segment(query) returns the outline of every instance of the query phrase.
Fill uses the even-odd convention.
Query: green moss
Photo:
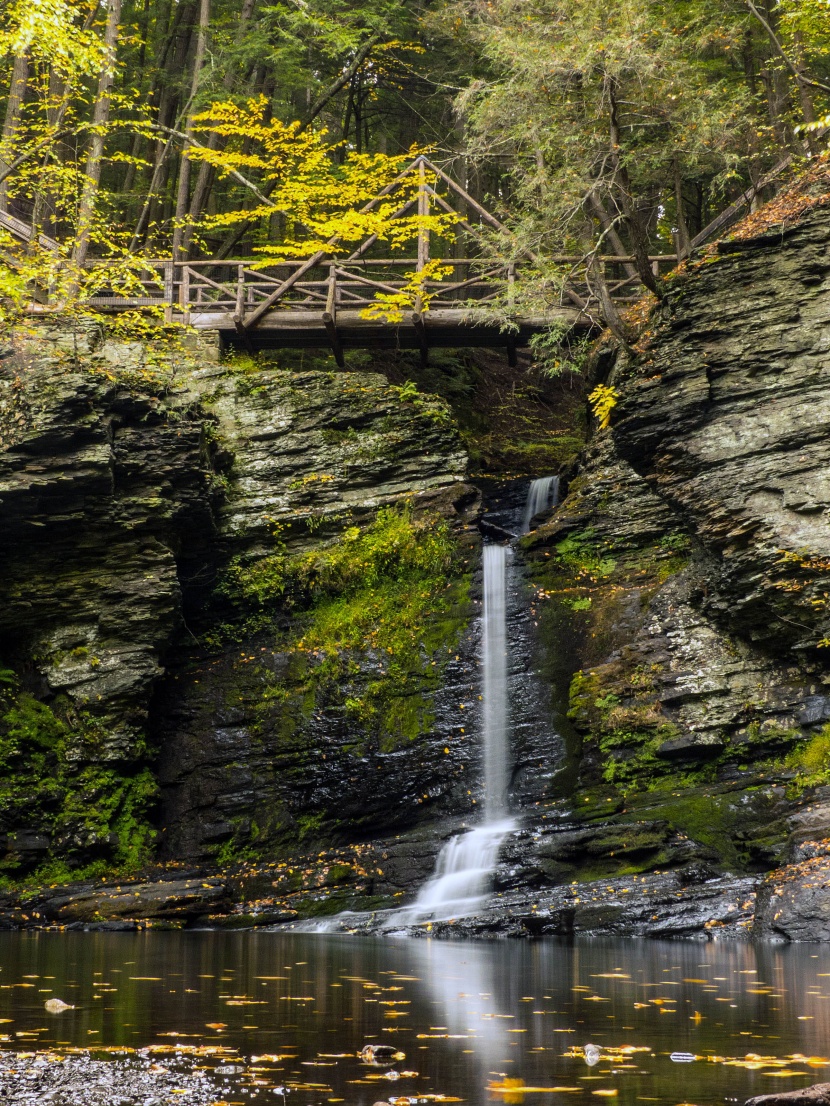
[[[669,762],[657,755],[658,748],[665,742],[678,736],[679,729],[670,722],[664,721],[636,728],[630,725],[614,725],[599,736],[598,744],[603,756],[602,776],[607,782],[619,785],[624,792],[646,782],[652,783],[659,778],[673,773],[673,769]]]
[[[585,438],[567,434],[546,435],[543,441],[515,439],[509,442],[498,440],[494,445],[502,464],[515,471],[532,474],[558,471],[572,463],[585,445]]]
[[[697,790],[693,793],[663,792],[649,794],[648,817],[665,819],[672,828],[713,849],[725,864],[732,867],[742,867],[742,859],[737,843],[737,833],[746,823],[746,812],[741,810],[731,795]],[[660,801],[664,793],[665,799]]]
[[[788,768],[796,771],[796,777],[792,786],[793,791],[799,792],[808,787],[830,784],[830,724],[827,724],[807,742],[790,754],[786,762]]]
[[[470,617],[469,576],[449,525],[439,518],[414,517],[408,506],[381,509],[365,528],[350,527],[326,547],[305,554],[291,554],[277,540],[273,554],[250,563],[240,559],[232,562],[221,584],[221,595],[238,609],[246,636],[253,626],[282,658],[279,668],[246,664],[246,677],[254,676],[257,682],[252,739],[274,743],[287,754],[288,771],[301,773],[304,755],[319,747],[318,720],[342,736],[329,756],[347,761],[368,755],[391,753],[431,731],[435,720],[434,696],[441,686],[443,672]],[[337,827],[337,810],[318,811],[312,806],[299,816],[288,810],[274,811],[266,833],[270,843],[330,835]],[[238,689],[228,688],[233,703],[238,700]]]
[[[328,549],[298,558],[283,566],[284,579],[290,580],[296,604],[306,608],[297,615],[296,629],[286,644],[292,656],[294,714],[299,694],[305,693],[305,714],[324,701],[329,709],[339,705],[364,733],[364,740],[374,738],[382,751],[389,751],[427,731],[433,722],[432,695],[438,687],[447,651],[454,647],[469,615],[468,578],[461,573],[454,542],[445,523],[414,521],[407,509],[382,509],[367,530],[350,529]]]
[[[583,531],[573,533],[555,546],[556,553],[560,563],[575,572],[577,576],[586,576],[595,580],[611,576],[617,565],[617,561],[607,553],[611,543],[600,543],[596,538],[593,530],[589,528]]]
[[[314,836],[319,830],[323,821],[323,813],[311,814],[301,815],[297,820],[299,831],[299,840],[301,841],[308,836]]]
[[[111,867],[131,871],[149,858],[154,835],[146,816],[158,791],[152,772],[133,763],[109,768],[95,762],[106,732],[101,722],[62,698],[48,705],[21,689],[16,679],[4,681],[0,704],[0,819],[7,827],[18,827],[46,836],[51,842],[50,852],[33,878],[59,879],[65,870]],[[0,866],[11,877],[25,874],[24,860],[12,848]]]

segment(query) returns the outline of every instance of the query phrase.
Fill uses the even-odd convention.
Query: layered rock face
[[[578,658],[570,688],[570,717],[580,739],[577,791],[562,816],[586,827],[581,864],[551,842],[560,873],[622,877],[667,866],[703,889],[722,871],[757,873],[758,900],[744,911],[743,929],[795,939],[825,939],[825,855],[830,813],[819,787],[826,777],[825,727],[830,711],[825,649],[830,531],[825,470],[830,439],[822,412],[830,393],[827,292],[830,285],[830,229],[822,206],[792,225],[725,242],[677,278],[635,356],[612,355],[609,382],[621,395],[611,431],[596,437],[561,509],[526,542],[549,640],[571,640]],[[599,859],[596,844],[604,831],[616,844]],[[610,816],[598,820],[596,806],[604,801]],[[618,897],[598,886],[598,902]],[[735,898],[750,901],[736,883]],[[586,825],[578,804],[591,811]]]
[[[348,819],[366,803],[389,825],[401,819],[401,809],[453,784],[436,783],[437,752],[449,739],[453,726],[426,728],[429,750],[414,742],[395,775],[351,748],[342,759],[338,748],[349,745],[348,720],[309,713],[289,740],[255,716],[266,679],[278,680],[288,660],[273,649],[274,632],[249,628],[235,598],[214,599],[228,564],[253,565],[279,548],[290,558],[324,547],[351,525],[360,524],[386,505],[412,502],[414,514],[449,518],[457,527],[476,502],[476,491],[462,483],[467,458],[444,411],[428,401],[406,402],[377,375],[227,370],[211,347],[115,341],[92,325],[74,333],[67,327],[41,328],[1,364],[0,555],[4,566],[0,626],[6,684],[4,754],[8,770],[3,800],[7,869],[26,870],[48,855],[78,861],[127,855],[148,815],[168,831],[161,840],[166,856],[208,856],[233,835],[238,845],[291,797],[288,828],[298,834],[295,816],[306,813],[308,832],[329,811]],[[472,698],[467,671],[453,680],[454,651],[446,663],[445,695]],[[461,596],[445,636],[454,648],[466,625],[468,601]],[[291,621],[277,603],[275,630]],[[218,625],[211,643],[200,635]]]
[[[714,562],[704,608],[747,639],[781,654],[788,647],[800,652],[821,646],[830,629],[827,590],[830,491],[827,416],[830,399],[830,224],[823,206],[793,226],[774,226],[760,236],[723,241],[712,255],[677,280],[656,322],[649,349],[627,382],[613,433],[617,448],[694,534]]]
[[[348,907],[372,910],[407,901],[429,875],[440,843],[476,819],[481,776],[477,619],[479,491],[465,482],[465,456],[447,415],[426,396],[413,404],[373,374],[291,373],[220,366],[204,351],[191,351],[155,392],[139,386],[147,355],[89,334],[80,369],[73,353],[28,346],[4,363],[3,548],[7,563],[3,658],[34,699],[55,708],[65,787],[122,813],[91,828],[66,802],[59,837],[21,811],[7,814],[8,856],[26,861],[75,837],[90,856],[142,791],[160,834],[155,855],[179,865],[165,889],[141,877],[134,892],[145,918],[200,924],[283,924]],[[488,908],[475,918],[435,925],[440,935],[634,934],[828,939],[830,552],[827,407],[830,347],[830,225],[820,207],[795,224],[726,241],[679,275],[635,354],[603,353],[607,382],[621,393],[610,431],[598,433],[572,473],[564,504],[518,545],[508,604],[516,829],[504,843]],[[334,670],[323,629],[334,624],[341,598],[358,620],[366,597],[356,584],[313,607],[322,571],[314,558],[368,533],[379,509],[406,501],[414,535],[423,520],[453,543],[457,558],[429,595],[432,612],[416,628],[425,647],[402,659],[372,625]],[[85,883],[72,895],[43,891],[34,906],[48,923],[135,925],[126,898]],[[509,531],[526,485],[496,487],[483,479],[484,507]],[[82,773],[100,760],[135,782],[129,794],[114,791]],[[0,898],[0,921],[19,925],[26,911],[14,895]],[[382,912],[345,926],[376,933],[395,924]],[[289,587],[291,565],[310,566],[305,599]],[[34,709],[18,707],[8,733],[23,733]],[[133,357],[133,385],[118,372]]]

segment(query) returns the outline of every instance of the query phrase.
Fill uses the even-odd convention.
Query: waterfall
[[[395,927],[466,916],[473,913],[481,906],[490,889],[502,842],[515,825],[507,813],[507,795],[510,763],[508,701],[507,572],[509,550],[505,545],[486,542],[483,548],[483,591],[481,672],[482,676],[482,734],[484,773],[484,824],[449,839],[439,852],[433,877],[422,887],[415,903],[395,913],[391,921]],[[531,481],[523,513],[522,533],[527,533],[535,515],[558,503],[559,476],[550,476]]]
[[[499,822],[486,824],[451,838],[442,848],[438,856],[434,876],[422,887],[414,905],[401,911],[397,921],[401,924],[414,924],[418,922],[462,917],[474,912],[491,888],[492,875],[498,859],[499,850],[504,838],[513,827],[513,823],[506,818]]]
[[[485,821],[492,822],[504,817],[507,784],[508,738],[507,695],[506,584],[507,548],[498,544],[484,544],[483,551],[482,681],[483,738],[485,795]]]
[[[414,904],[396,914],[395,923],[404,925],[463,916],[474,912],[489,891],[501,844],[514,825],[506,814],[506,795],[508,782],[509,740],[507,689],[506,579],[508,550],[504,545],[484,544],[483,551],[482,675],[482,725],[485,797],[484,824],[450,839],[439,852],[433,876],[422,888]]]
[[[558,504],[560,476],[549,476],[533,480],[530,485],[523,515],[521,534],[530,532],[532,520],[536,515]]]

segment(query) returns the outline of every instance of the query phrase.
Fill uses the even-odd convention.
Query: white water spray
[[[448,841],[438,854],[434,875],[422,888],[415,902],[396,916],[395,923],[403,925],[465,916],[475,912],[489,891],[501,844],[514,825],[505,812],[508,780],[509,742],[507,687],[506,580],[508,549],[503,545],[485,544],[483,552],[482,695],[485,802],[485,823]]]
[[[558,505],[560,476],[549,476],[532,480],[528,493],[523,516],[521,533],[525,534],[530,531],[533,518],[542,512]]]
[[[483,733],[485,800],[485,819],[488,824],[504,818],[507,786],[508,756],[506,600],[506,578],[507,550],[505,546],[496,544],[484,544],[483,551],[482,682]]]
[[[393,924],[402,926],[466,916],[479,909],[490,890],[500,848],[505,837],[516,826],[507,813],[509,762],[507,602],[507,579],[508,547],[498,544],[485,544],[483,548],[482,680],[482,723],[485,797],[485,824],[451,838],[439,852],[433,876],[422,888],[415,902],[394,915]],[[534,516],[558,504],[559,476],[549,476],[531,481],[523,514],[522,533],[528,533]]]

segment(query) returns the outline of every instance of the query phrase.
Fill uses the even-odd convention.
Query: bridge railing
[[[324,261],[291,283],[291,276],[308,265],[306,261],[284,261],[266,268],[252,268],[250,260],[149,260],[133,271],[132,288],[127,295],[114,284],[108,288],[100,271],[96,274],[98,287],[87,303],[110,311],[153,306],[162,308],[168,317],[217,314],[242,319],[286,284],[290,285],[270,305],[270,311],[333,313],[340,311],[362,311],[379,303],[378,296],[394,295],[411,286],[412,258]],[[503,296],[517,276],[513,266],[487,264],[480,259],[461,258],[440,260],[453,271],[444,281],[424,281],[422,286],[431,310],[451,309],[473,304],[482,306]],[[623,303],[641,296],[640,278],[633,272],[633,257],[620,255],[605,255],[598,260],[612,296]],[[656,275],[677,265],[676,254],[651,256],[650,261]],[[585,279],[574,276],[567,285],[584,300],[591,300],[593,293]],[[552,259],[559,264],[578,266],[583,259],[571,255]],[[110,263],[94,260],[89,266],[98,270]]]

